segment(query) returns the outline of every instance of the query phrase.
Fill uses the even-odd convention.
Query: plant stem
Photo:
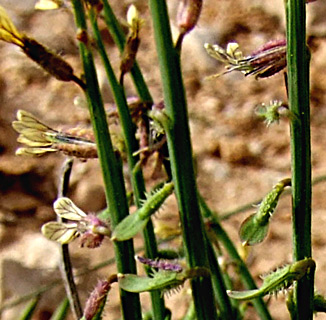
[[[145,192],[145,185],[142,172],[140,168],[136,168],[140,157],[133,155],[139,148],[135,135],[135,126],[132,121],[126,99],[123,88],[119,83],[115,75],[112,67],[105,50],[99,30],[95,13],[92,7],[89,12],[89,15],[98,49],[104,65],[118,111],[125,142],[129,168],[131,175],[131,180],[136,204],[139,209],[142,204],[142,200],[146,199]],[[146,227],[143,232],[144,236],[146,257],[156,260],[158,253],[157,245],[153,225],[150,219]],[[159,291],[150,292],[152,300],[153,312],[155,319],[160,320],[165,318],[165,309],[163,297]]]
[[[32,318],[38,303],[40,299],[40,297],[38,296],[33,299],[33,300],[29,302],[25,309],[23,310],[22,314],[19,318],[19,320],[31,320]]]
[[[70,257],[68,244],[63,244],[60,249],[61,253],[61,257],[60,270],[64,285],[67,296],[69,301],[70,307],[75,319],[80,319],[83,314],[81,305],[80,300],[74,278],[71,261]],[[58,198],[66,196],[69,188],[69,184],[73,163],[73,158],[66,158],[63,166],[59,184],[58,189]],[[63,222],[63,218],[57,217],[58,221]]]
[[[229,320],[237,319],[236,315],[237,311],[232,305],[231,301],[226,292],[226,286],[224,282],[224,278],[215,253],[214,249],[212,245],[209,241],[209,238],[207,237],[208,256],[209,258],[211,274],[212,274],[212,281],[216,299],[218,303],[220,314],[219,314],[222,319],[231,319]]]
[[[293,232],[293,250],[294,260],[297,261],[311,256],[311,158],[310,135],[309,81],[309,55],[306,43],[306,5],[305,1],[287,0],[286,5],[287,29],[287,52],[289,104],[291,112],[296,116],[291,123],[291,151],[292,173],[292,210]],[[314,274],[311,274],[299,281],[295,287],[294,298],[297,311],[297,319],[312,319],[313,313]]]
[[[129,214],[129,212],[121,165],[114,152],[106,118],[106,116],[100,92],[94,63],[92,54],[87,44],[80,42],[79,46],[85,74],[87,90],[86,91],[87,100],[89,105],[90,116],[95,136],[105,189],[106,199],[109,207],[111,222],[113,228],[125,217]],[[134,254],[133,241],[127,241],[114,243],[115,254],[116,258],[118,272],[123,273],[136,273],[136,266],[134,258]],[[123,319],[130,319],[134,320],[141,319],[141,310],[140,306],[139,295],[120,290],[120,296],[122,315]],[[72,0],[75,16],[77,28],[87,33],[85,14],[82,2],[78,0]]]
[[[197,196],[197,191],[194,171],[186,102],[181,73],[180,62],[180,58],[176,52],[173,45],[166,4],[165,0],[151,0],[149,1],[154,28],[155,38],[159,61],[165,101],[166,113],[168,120],[165,126],[166,131],[173,178],[177,200],[178,202],[187,262],[190,267],[201,266],[209,267],[205,236],[203,228]],[[191,281],[192,290],[195,307],[198,320],[210,319],[211,320],[217,319],[217,315],[213,295],[212,284],[210,278],[200,278]]]
[[[211,211],[201,196],[199,196],[200,205],[204,218],[209,219],[209,226],[214,232],[219,240],[223,245],[230,257],[237,265],[241,279],[247,289],[256,289],[257,287],[246,265],[238,253],[233,243],[221,225],[215,214]],[[265,302],[261,298],[257,298],[252,301],[255,308],[260,317],[261,320],[270,320],[272,319],[266,306]]]
[[[69,300],[66,298],[64,298],[64,299],[56,309],[55,311],[49,320],[65,320],[67,316],[67,314],[69,310]]]

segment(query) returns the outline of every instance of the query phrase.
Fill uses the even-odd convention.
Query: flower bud
[[[111,288],[110,282],[105,280],[100,280],[90,295],[86,302],[86,303],[82,320],[83,319],[88,320],[92,320],[96,316],[101,314],[105,305],[108,293]]]
[[[179,28],[180,34],[185,34],[191,31],[196,25],[199,19],[202,7],[202,0],[181,0],[179,6],[177,16],[177,24]]]
[[[155,260],[139,256],[134,257],[141,263],[149,266],[152,268],[164,270],[166,271],[181,272],[183,269],[181,265],[176,263],[172,263],[167,261],[159,260]]]

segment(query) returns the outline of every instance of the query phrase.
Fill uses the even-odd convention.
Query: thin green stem
[[[239,275],[242,281],[247,289],[256,289],[257,287],[246,265],[238,253],[233,243],[221,225],[215,214],[211,211],[201,196],[199,196],[200,204],[203,215],[205,219],[209,219],[209,226],[216,235],[219,240],[223,245],[225,249],[228,253],[237,266]],[[253,300],[253,304],[259,315],[261,320],[272,320],[271,316],[262,298],[258,298]]]
[[[106,53],[105,49],[98,26],[96,15],[93,9],[90,9],[89,14],[94,34],[98,49],[104,65],[118,111],[125,142],[129,169],[131,173],[131,180],[136,204],[138,208],[140,208],[145,197],[145,185],[142,172],[139,166],[137,167],[139,157],[133,155],[139,148],[135,135],[135,126],[132,121],[123,88],[119,83],[114,73],[113,69]],[[150,220],[143,232],[145,241],[145,248],[146,256],[153,259],[157,258],[158,252],[152,221]],[[163,297],[159,291],[151,292],[153,311],[155,319],[164,319],[165,315],[165,309]]]
[[[180,59],[173,45],[166,4],[165,0],[149,0],[156,43],[163,86],[164,98],[168,120],[165,127],[166,131],[173,178],[177,200],[178,202],[187,262],[190,267],[201,266],[209,267],[205,236],[198,203],[196,183],[194,171],[186,102],[180,67]],[[217,319],[217,315],[214,301],[212,285],[210,278],[200,278],[191,281],[192,291],[198,320],[209,319],[213,320]]]
[[[35,311],[36,308],[40,299],[39,295],[38,297],[36,297],[31,301],[28,304],[23,311],[21,317],[20,315],[19,320],[31,320]]]
[[[68,311],[69,311],[69,300],[66,298],[64,298],[64,299],[56,309],[52,316],[51,316],[50,320],[62,320],[66,319]]]
[[[210,270],[211,270],[213,287],[218,304],[220,312],[220,317],[225,320],[228,319],[232,320],[237,319],[236,315],[237,311],[233,307],[229,297],[226,292],[227,288],[224,282],[223,274],[221,270],[214,250],[212,245],[209,240],[207,236],[208,258],[209,256]]]
[[[64,285],[67,296],[70,303],[70,307],[75,319],[80,319],[83,314],[81,304],[76,285],[74,279],[68,244],[64,244],[60,246],[61,257],[60,270]],[[67,158],[63,165],[62,171],[58,188],[58,198],[66,196],[69,188],[69,183],[73,165],[73,158]],[[62,222],[63,218],[57,217],[58,221]]]
[[[121,165],[114,152],[111,139],[109,132],[106,116],[100,92],[92,53],[86,43],[81,42],[79,46],[85,74],[87,90],[86,91],[87,100],[89,105],[90,116],[97,145],[98,153],[103,176],[106,198],[111,216],[110,217],[113,228],[125,217],[129,214],[128,206]],[[114,244],[118,272],[123,273],[136,273],[136,266],[134,258],[134,253],[133,242],[131,240],[123,242],[118,242]],[[124,319],[141,319],[141,310],[140,306],[139,295],[120,290],[120,296],[122,315]],[[86,22],[84,9],[81,1],[77,0],[72,0],[77,27],[81,30],[87,32]]]
[[[287,0],[286,5],[287,29],[287,52],[289,104],[291,112],[296,116],[291,123],[291,151],[292,173],[292,210],[293,232],[293,250],[294,260],[297,261],[311,256],[311,164],[310,125],[309,90],[309,55],[306,43],[306,6],[305,1]],[[312,319],[313,311],[314,275],[311,274],[296,283],[294,295],[295,305],[297,309],[297,319]]]

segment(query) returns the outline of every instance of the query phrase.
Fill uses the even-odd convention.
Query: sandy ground
[[[222,71],[223,67],[206,54],[203,48],[204,42],[217,43],[224,47],[229,41],[237,41],[246,55],[269,40],[284,38],[284,18],[283,1],[243,0],[206,0],[198,26],[185,40],[182,55],[184,79],[188,100],[193,148],[196,159],[199,189],[213,209],[222,214],[263,197],[279,180],[290,176],[289,122],[285,119],[268,127],[255,114],[256,105],[276,99],[286,101],[283,73],[258,81],[237,72],[212,80],[206,80],[207,76]],[[39,158],[15,157],[17,135],[11,126],[18,108],[32,112],[53,128],[89,125],[88,113],[82,102],[75,106],[74,101],[83,99],[82,93],[76,85],[59,82],[46,74],[26,58],[17,47],[0,42],[0,79],[0,218],[1,282],[0,302],[6,303],[33,291],[59,277],[57,269],[59,257],[57,245],[44,239],[40,232],[40,225],[56,217],[51,206],[56,197],[58,173],[64,160],[62,155],[55,154]],[[325,102],[326,41],[325,3],[321,0],[308,6],[308,39],[312,54],[311,67],[311,129],[313,172],[314,179],[325,174],[326,115]],[[0,4],[5,6],[18,28],[60,53],[80,73],[81,67],[76,44],[73,19],[68,10],[41,12],[33,11],[34,1],[0,0]],[[268,238],[261,244],[252,248],[248,260],[250,270],[260,284],[259,276],[291,261],[291,199],[284,195],[279,204],[271,225]],[[69,195],[79,207],[88,212],[101,210],[106,206],[97,159],[85,163],[77,161],[74,166]],[[323,294],[326,269],[325,249],[326,205],[325,199],[326,183],[321,183],[313,187],[313,254],[317,263],[316,290]],[[142,31],[138,60],[155,101],[162,100],[162,91],[147,2],[140,0],[135,2],[145,20],[145,26]],[[106,240],[100,249],[80,249],[77,242],[71,246],[74,267],[79,270],[113,257],[112,244]],[[36,319],[47,319],[64,294],[62,288],[58,287],[44,295],[40,303]],[[190,298],[186,288],[166,301],[173,311],[173,319],[180,319],[186,311]],[[97,280],[115,271],[111,265],[78,281],[83,302]],[[223,225],[240,248],[238,230],[241,223],[254,209],[224,220]],[[156,224],[164,222],[175,227],[178,223],[177,210],[173,198],[155,220]],[[281,320],[289,319],[283,294],[269,301],[273,318]],[[105,319],[119,319],[118,292],[114,286]],[[102,67],[98,62],[100,80],[105,103],[111,103],[112,99]],[[108,37],[107,42],[112,65],[118,69],[119,54]],[[118,16],[123,18],[130,2],[111,1]],[[18,319],[19,306],[2,313],[2,320]],[[177,0],[171,0],[169,4],[173,29]],[[129,97],[136,93],[128,78],[125,91]],[[156,181],[150,179],[151,165],[145,169],[149,185]],[[249,312],[246,319],[258,319],[254,313]],[[136,240],[136,246],[143,245],[139,236]],[[142,298],[148,306],[148,297],[145,293]],[[316,319],[326,319],[325,315],[318,315]]]

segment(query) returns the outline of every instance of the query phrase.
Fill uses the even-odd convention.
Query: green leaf
[[[264,225],[262,225],[258,224],[255,218],[256,218],[256,214],[252,214],[242,223],[240,228],[239,235],[243,246],[244,245],[252,245],[257,244],[263,241],[267,234],[269,225],[268,224]]]
[[[111,239],[113,241],[123,241],[128,240],[132,238],[139,232],[144,229],[146,225],[149,220],[149,218],[145,219],[141,219],[137,213],[136,211],[135,213],[131,214],[122,220],[117,226],[114,230]]]

